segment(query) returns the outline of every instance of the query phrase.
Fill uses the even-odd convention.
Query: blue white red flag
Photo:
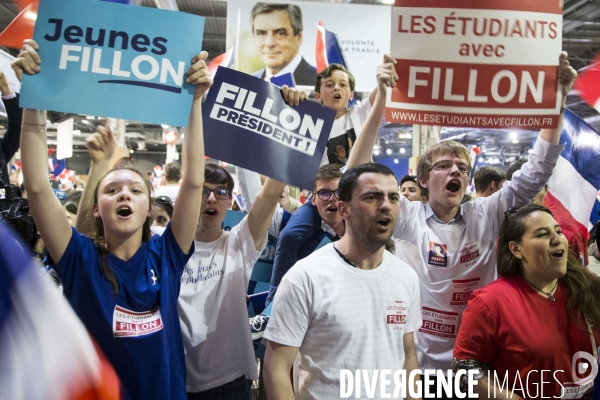
[[[346,64],[340,47],[338,43],[336,35],[332,32],[325,29],[322,22],[319,22],[317,26],[317,36],[315,49],[316,53],[317,71],[321,71],[333,63],[341,64],[346,68]]]
[[[2,359],[0,369],[0,386],[3,398],[37,400],[116,400],[120,398],[119,382],[115,372],[100,353],[73,310],[54,283],[43,278],[33,257],[9,227],[0,223],[0,319],[0,352]]]
[[[599,220],[600,203],[598,196],[600,188],[600,133],[570,111],[566,109],[563,121],[560,143],[567,144],[558,160],[548,184],[549,190],[544,205],[551,209],[568,237],[573,233],[577,234],[581,233],[581,250],[587,249],[588,230]],[[581,254],[582,258],[587,259],[587,254]]]
[[[574,88],[578,95],[586,102],[593,107],[600,111],[600,52],[591,64],[579,71],[578,79],[575,81]]]

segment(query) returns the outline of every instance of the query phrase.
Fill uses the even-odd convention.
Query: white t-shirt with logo
[[[267,340],[288,346],[299,347],[298,379],[293,383],[297,399],[331,399],[340,397],[340,370],[367,369],[370,377],[375,369],[395,371],[403,369],[405,357],[403,343],[404,334],[412,332],[421,326],[418,277],[411,268],[386,251],[382,263],[374,270],[362,270],[349,265],[337,253],[330,243],[307,257],[297,262],[284,277],[275,296],[271,316],[264,335]],[[377,386],[375,393],[379,396],[380,390]],[[389,392],[394,391],[392,383]],[[366,396],[363,386],[362,395]]]
[[[330,146],[333,152],[338,144],[344,144],[347,150],[346,153],[346,158],[349,158],[349,154],[347,142],[347,137],[342,140],[342,135],[350,136],[346,133],[353,128],[354,134],[357,138],[372,108],[371,104],[367,96],[361,103],[353,106],[349,109],[345,115],[335,120],[330,133],[327,146],[324,153],[321,165],[329,164],[328,149]]]
[[[512,176],[512,181],[505,182],[501,190],[489,197],[476,199],[462,205],[462,214],[449,224],[438,222],[429,204],[412,202],[401,196],[402,204],[394,234],[396,241],[396,253],[402,253],[401,259],[413,267],[419,277],[423,325],[415,334],[415,342],[420,369],[451,369],[453,348],[463,312],[472,292],[492,282],[496,277],[496,239],[504,217],[504,211],[510,207],[528,204],[548,180],[564,146],[550,144],[539,136],[528,162]]]
[[[195,251],[186,265],[182,278],[181,289],[178,302],[178,308],[183,337],[187,372],[186,385],[187,392],[199,392],[220,386],[244,375],[249,379],[257,379],[257,369],[249,326],[245,295],[253,267],[266,245],[267,236],[263,241],[257,251],[248,225],[248,218],[244,217],[240,223],[229,231],[223,231],[218,240],[211,242],[195,242]]]

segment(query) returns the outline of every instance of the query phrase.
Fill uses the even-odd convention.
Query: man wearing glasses
[[[294,264],[312,253],[322,241],[326,237],[335,242],[345,232],[342,218],[338,211],[339,194],[338,185],[342,174],[338,164],[325,164],[319,169],[312,192],[311,201],[315,207],[300,207],[294,212],[285,226],[281,230],[274,260],[269,292],[266,301],[266,307],[272,302],[278,287],[283,277]],[[261,338],[269,318],[261,314],[249,320],[253,340]],[[321,221],[320,226],[313,226],[315,221]]]
[[[286,185],[268,178],[257,196],[249,213],[239,224],[227,232],[221,228],[228,209],[232,206],[233,179],[225,169],[213,164],[207,164],[205,168],[205,181],[202,194],[201,213],[195,236],[195,250],[187,264],[182,279],[178,307],[184,343],[187,374],[186,385],[189,399],[217,398],[236,399],[250,399],[247,379],[257,379],[257,368],[250,334],[247,328],[247,311],[245,295],[253,267],[267,243],[267,230],[279,198]]]
[[[415,342],[419,364],[422,370],[433,369],[447,371],[452,361],[452,353],[462,314],[473,290],[481,288],[494,280],[496,260],[496,238],[507,208],[527,204],[545,185],[564,146],[559,145],[561,117],[558,128],[542,130],[527,163],[511,182],[506,182],[500,190],[489,197],[469,201],[461,206],[461,201],[469,181],[469,174],[471,169],[469,152],[460,142],[444,141],[428,149],[420,158],[417,168],[417,178],[421,186],[428,190],[428,203],[411,202],[403,197],[394,236],[405,244],[404,253],[412,256],[410,260],[404,259],[419,275],[423,325],[415,334]],[[560,58],[558,74],[559,82],[562,86],[562,101],[561,118],[566,102],[566,94],[571,87],[577,74],[570,66],[564,52]],[[436,254],[435,249],[445,249]]]

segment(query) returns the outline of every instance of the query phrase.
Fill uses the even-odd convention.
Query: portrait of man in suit
[[[288,73],[292,73],[296,85],[304,85],[313,86],[317,72],[315,67],[309,64],[298,52],[303,39],[302,11],[297,5],[269,3],[256,3],[251,12],[251,21],[254,44],[266,68],[255,72],[253,75],[265,80],[269,80],[273,77],[277,77]]]

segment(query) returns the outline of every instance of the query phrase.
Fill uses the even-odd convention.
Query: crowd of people
[[[182,162],[166,164],[162,187],[155,188],[147,173],[126,159],[110,165],[116,146],[111,128],[104,122],[86,141],[92,165],[81,197],[61,204],[48,182],[46,111],[29,109],[9,114],[11,129],[4,140],[15,142],[13,122],[18,120],[23,178],[32,215],[42,240],[36,251],[57,274],[67,301],[120,380],[120,394],[124,399],[250,399],[248,380],[259,379],[252,340],[265,342],[264,385],[268,399],[329,399],[341,397],[342,371],[356,372],[356,397],[360,397],[362,373],[388,370],[420,375],[403,397],[426,397],[419,387],[439,398],[464,398],[455,388],[449,391],[437,381],[428,379],[429,371],[443,371],[437,376],[451,381],[463,371],[475,370],[475,391],[480,397],[511,398],[536,398],[541,389],[546,397],[586,398],[592,395],[594,381],[580,379],[590,371],[572,371],[572,358],[581,351],[596,357],[600,336],[600,278],[586,268],[588,235],[564,234],[563,223],[543,204],[548,182],[563,147],[559,142],[561,128],[542,130],[527,160],[518,161],[505,172],[495,167],[480,168],[475,174],[476,199],[465,198],[472,168],[468,149],[459,142],[443,141],[427,149],[418,162],[416,175],[397,178],[389,168],[370,160],[383,114],[387,90],[396,84],[395,60],[387,55],[375,71],[377,86],[359,105],[348,106],[354,95],[355,79],[342,65],[333,64],[314,76],[315,100],[336,110],[336,117],[310,197],[304,205],[289,208],[289,186],[268,177],[262,182],[257,173],[236,167],[236,175],[247,212],[239,224],[227,231],[222,224],[233,203],[234,177],[221,166],[205,162],[201,98],[213,83],[206,66],[207,52],[201,52],[190,62],[186,82],[196,85],[183,147]],[[267,244],[268,234],[278,238],[266,307],[271,311],[248,320],[246,293],[253,267]],[[12,66],[18,76],[40,73],[37,43],[28,39]],[[559,94],[563,105],[577,75],[562,52],[558,66]],[[261,14],[286,12],[263,4],[253,10],[254,34],[269,36],[270,27],[261,27]],[[308,100],[305,91],[284,86],[281,94],[291,107]],[[385,398],[385,382],[375,377],[372,389]],[[3,102],[9,103],[15,95],[6,92],[0,75]],[[490,372],[508,380],[506,387],[490,378]],[[16,149],[13,143],[2,156],[8,161]],[[258,77],[279,72],[269,65]],[[10,372],[0,366],[0,383]],[[467,378],[459,381],[466,394]]]

